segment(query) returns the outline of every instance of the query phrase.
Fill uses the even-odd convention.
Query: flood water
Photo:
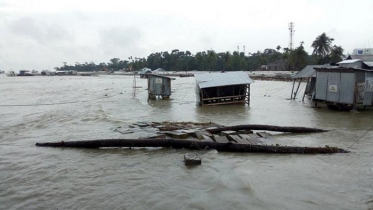
[[[30,77],[8,77],[0,74],[0,142],[0,209],[277,209],[373,209],[373,110],[360,110],[356,112],[340,112],[322,108],[311,108],[306,99],[304,104],[298,99],[294,101],[286,100],[290,95],[292,82],[258,81],[251,85],[251,106],[234,105],[207,107],[196,106],[194,77],[172,80],[172,93],[170,101],[147,101],[147,83],[145,79],[136,78],[136,96],[133,96],[133,76],[109,76],[87,77],[78,76]],[[211,122],[226,125],[249,124],[267,124],[283,126],[301,126],[323,128],[332,131],[315,134],[283,134],[273,137],[280,142],[284,141],[303,146],[337,146],[352,152],[347,154],[316,155],[282,154],[219,153],[215,151],[196,151],[203,156],[202,166],[186,167],[183,162],[183,156],[189,150],[175,149],[78,149],[36,147],[35,143],[40,142],[119,138],[131,138],[135,134],[123,134],[113,131],[116,127],[129,125],[140,121],[178,121]],[[7,106],[3,105],[26,105],[22,106]]]

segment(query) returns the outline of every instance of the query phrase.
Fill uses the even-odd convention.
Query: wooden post
[[[296,79],[293,80],[293,85],[290,99],[291,101],[293,98],[293,93]]]
[[[297,94],[301,83],[302,82],[302,78],[301,78],[298,84],[297,90],[295,91],[294,96],[294,101],[295,99]]]
[[[303,99],[302,97],[302,102],[304,102],[304,99],[306,94],[307,88],[309,84],[310,78],[308,78],[305,90],[304,89]]]
[[[287,153],[310,154],[340,153],[348,153],[348,151],[340,148],[327,146],[323,147],[303,147],[293,146],[271,145],[242,144],[235,144],[230,142],[226,143],[222,143],[209,141],[194,141],[188,140],[166,139],[103,139],[99,140],[73,141],[63,142],[65,141],[58,142],[36,143],[36,146],[47,147],[62,147],[85,148],[121,147],[162,147],[181,148],[198,150],[209,149],[216,149],[217,151],[234,152],[249,152],[272,153]]]

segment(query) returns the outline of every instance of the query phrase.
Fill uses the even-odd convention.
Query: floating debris
[[[201,157],[201,156],[195,153],[187,153],[184,155],[184,159],[185,165],[201,165],[202,158]]]
[[[223,126],[212,123],[173,122],[139,122],[125,128],[119,127],[114,130],[123,134],[145,131],[146,135],[137,139],[110,139],[79,141],[67,141],[44,143],[37,143],[36,146],[63,147],[93,148],[108,147],[164,147],[194,149],[215,149],[219,151],[240,152],[288,153],[310,154],[322,153],[345,153],[349,151],[334,147],[327,146],[323,147],[280,146],[279,142],[276,142],[272,135],[262,130],[285,132],[305,133],[310,132],[325,132],[325,130],[315,128],[299,127],[290,127],[266,125],[249,125]],[[252,130],[261,130],[255,134]]]

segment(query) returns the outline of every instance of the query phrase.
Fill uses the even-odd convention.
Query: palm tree
[[[289,62],[290,64],[293,68],[293,70],[298,71],[305,66],[306,66],[307,62],[308,55],[306,51],[305,51],[303,46],[301,44],[300,46],[290,52],[289,58]]]
[[[332,49],[331,45],[334,40],[334,39],[329,37],[324,33],[323,33],[317,37],[313,42],[311,46],[312,47],[314,48],[313,53],[314,55],[319,56],[322,58],[324,58]]]

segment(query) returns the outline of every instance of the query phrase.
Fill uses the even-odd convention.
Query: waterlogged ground
[[[251,107],[238,105],[207,107],[196,107],[194,77],[172,80],[172,95],[170,101],[147,101],[146,80],[136,78],[136,95],[132,88],[134,78],[130,76],[68,77],[6,77],[0,74],[0,105],[26,105],[22,106],[0,106],[0,209],[366,209],[373,208],[373,110],[361,110],[354,112],[339,112],[321,108],[311,108],[307,102],[289,101],[292,84],[288,82],[256,81],[251,87]],[[297,155],[222,153],[214,151],[198,151],[203,157],[202,165],[197,167],[186,167],[183,162],[183,156],[188,150],[162,149],[72,149],[34,147],[36,142],[115,138],[127,138],[134,134],[125,135],[112,131],[119,126],[126,126],[139,121],[179,121],[212,122],[227,125],[246,124],[251,123],[325,128],[332,131],[318,134],[286,134],[276,135],[276,139],[303,146],[337,146],[352,151],[347,154],[319,155]]]

